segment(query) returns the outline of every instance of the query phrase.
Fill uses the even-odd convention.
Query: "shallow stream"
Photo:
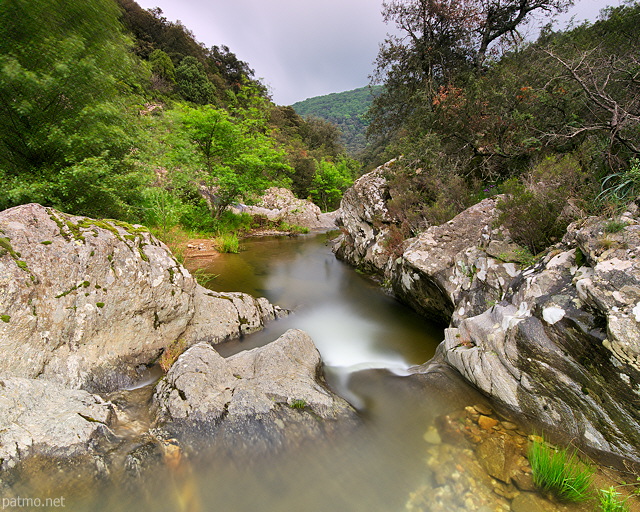
[[[192,454],[186,463],[159,465],[150,477],[132,479],[126,475],[107,474],[82,487],[83,478],[64,469],[70,497],[67,510],[116,511],[145,510],[176,512],[189,511],[236,512],[339,511],[343,512],[404,511],[411,494],[426,483],[425,460],[429,446],[423,437],[437,416],[477,402],[480,397],[459,381],[445,389],[434,387],[407,373],[408,367],[429,361],[443,336],[443,328],[425,320],[384,292],[375,283],[333,257],[328,234],[295,237],[277,237],[246,240],[241,253],[187,261],[191,271],[201,268],[218,276],[208,286],[215,291],[241,291],[268,298],[272,302],[294,311],[291,315],[269,324],[265,330],[216,347],[225,356],[268,343],[290,328],[306,330],[314,340],[325,362],[325,372],[329,385],[357,408],[363,422],[355,429],[326,441],[307,442],[303,447],[266,456],[258,454]],[[52,491],[40,470],[39,485]],[[459,510],[448,506],[443,510]]]

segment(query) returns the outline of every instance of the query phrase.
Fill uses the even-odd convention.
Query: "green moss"
[[[16,263],[19,268],[23,270],[28,271],[28,267],[26,262],[21,260],[17,260]]]
[[[90,286],[90,282],[89,281],[85,281],[81,283],[81,286],[85,287],[85,288]]]
[[[68,229],[71,233],[75,240],[84,242],[85,240],[84,236],[80,230],[80,224],[75,224],[69,220],[68,219],[65,223]]]
[[[41,241],[43,242],[39,242],[43,245],[50,245],[54,242],[50,241]]]
[[[11,258],[17,259],[17,255],[12,246],[11,247],[10,239],[5,237],[0,237],[0,248],[7,252],[4,254],[8,253],[13,257]]]
[[[149,262],[149,258],[148,257],[144,252],[142,248],[143,247],[138,247],[138,251],[143,261],[144,260],[145,262]]]
[[[9,323],[11,318],[10,315],[1,315],[0,318],[1,321],[7,323]]]
[[[96,306],[99,308],[103,308],[105,304],[103,302],[99,302],[95,304],[97,305]]]

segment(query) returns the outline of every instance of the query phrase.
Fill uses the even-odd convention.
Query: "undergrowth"
[[[580,461],[575,454],[563,448],[553,448],[543,441],[534,441],[530,447],[528,457],[531,465],[534,484],[543,491],[551,494],[560,501],[573,502],[581,502],[589,499],[589,489],[594,471],[593,467]]]

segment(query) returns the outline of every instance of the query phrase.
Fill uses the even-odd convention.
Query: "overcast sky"
[[[367,85],[380,44],[392,28],[382,23],[380,0],[136,0],[142,8],[161,7],[166,18],[172,21],[180,20],[205,46],[226,45],[242,60],[247,62],[264,84],[269,87],[274,101],[281,105],[288,105],[310,97],[349,90]],[[570,14],[575,16],[576,20],[595,19],[600,9],[608,5],[619,5],[621,0],[577,0]]]

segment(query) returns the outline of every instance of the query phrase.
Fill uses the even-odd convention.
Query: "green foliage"
[[[186,145],[192,144],[200,158],[201,170],[193,168],[194,178],[202,180],[201,192],[205,193],[210,208],[214,217],[219,217],[227,206],[250,195],[259,193],[272,184],[286,182],[286,176],[291,170],[286,161],[284,152],[277,147],[273,139],[256,129],[256,120],[249,111],[243,111],[247,116],[243,119],[234,118],[225,110],[207,106],[196,108],[185,107],[176,111],[176,115],[183,128],[182,134]],[[183,160],[187,167],[191,162]]]
[[[611,174],[605,177],[602,182],[602,190],[597,199],[603,202],[608,202],[619,205],[623,205],[636,198],[640,193],[640,159],[633,158],[628,169],[618,173]]]
[[[212,102],[215,96],[213,84],[209,81],[203,64],[194,57],[188,56],[181,61],[179,66],[175,69],[176,82],[180,93],[186,100],[201,105],[205,105]]]
[[[620,501],[620,493],[616,491],[614,487],[610,487],[607,489],[603,489],[599,491],[600,510],[603,512],[629,512],[629,508],[625,503]]]
[[[627,224],[627,223],[622,221],[618,219],[611,219],[605,224],[604,229],[605,233],[611,233],[609,234],[617,233],[623,231]]]
[[[178,224],[187,207],[181,203],[178,197],[171,194],[168,190],[158,187],[146,188],[142,193],[142,204],[144,224],[148,226],[160,228],[162,233],[165,234],[174,226]]]
[[[575,454],[569,454],[566,449],[554,449],[543,441],[534,441],[530,447],[528,455],[532,470],[533,482],[542,490],[552,494],[561,501],[576,502],[586,501],[589,497],[589,489],[594,469],[578,460]]]
[[[164,51],[157,49],[149,55],[149,61],[153,75],[167,88],[176,83],[176,72],[172,59]]]
[[[219,252],[226,253],[232,253],[237,254],[240,250],[240,246],[238,237],[236,233],[230,232],[220,234],[215,240],[215,245]]]
[[[590,183],[577,161],[569,155],[561,158],[549,158],[544,160],[529,173],[521,178],[511,178],[501,186],[508,197],[499,201],[497,206],[500,211],[497,223],[507,227],[514,241],[519,244],[526,247],[534,254],[560,240],[569,224],[576,216],[581,214],[580,206],[587,208],[594,194]]]
[[[1,315],[0,318],[1,321],[5,323],[9,323],[11,318],[10,315]]]
[[[309,192],[314,202],[320,206],[324,212],[338,208],[343,193],[353,182],[353,176],[348,160],[344,158],[335,163],[324,160],[319,162],[312,182],[312,188]]]
[[[56,170],[75,162],[98,156],[107,150],[114,159],[123,156],[133,143],[127,127],[126,104],[131,85],[138,79],[119,23],[117,6],[110,0],[92,0],[84,2],[68,2],[61,0],[5,0],[0,5],[0,164],[6,173],[13,176],[23,173],[39,173],[46,170]]]
[[[305,399],[293,399],[289,405],[291,408],[300,409],[304,409],[308,405]]]

